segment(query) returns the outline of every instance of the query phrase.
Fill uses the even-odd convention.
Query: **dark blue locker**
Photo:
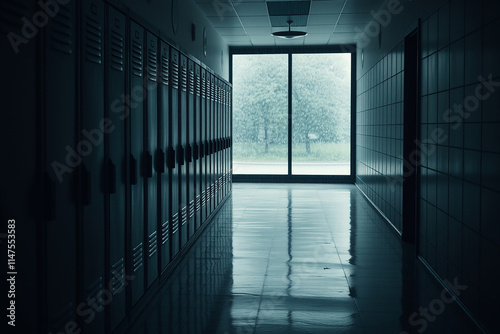
[[[146,213],[145,239],[144,241],[147,246],[146,261],[147,273],[147,286],[149,286],[155,281],[158,276],[158,239],[157,235],[158,219],[158,201],[157,193],[158,189],[157,172],[159,166],[155,163],[158,158],[157,148],[158,146],[158,138],[157,134],[158,126],[157,118],[158,112],[158,85],[157,81],[158,77],[158,38],[150,32],[147,32],[146,39],[146,66],[147,72],[144,83],[146,90],[146,94],[144,116],[144,145],[144,163],[145,203]]]
[[[188,112],[187,107],[188,70],[187,65],[187,57],[181,53],[180,58],[180,65],[181,71],[179,97],[179,118],[178,127],[179,135],[178,158],[178,166],[180,175],[179,180],[179,198],[180,218],[181,248],[185,245],[188,239],[188,230],[187,193],[188,189],[187,166],[187,154],[186,154],[188,142],[187,141],[187,116]]]
[[[159,203],[160,227],[158,232],[161,233],[160,246],[160,272],[170,263],[170,186],[169,175],[167,171],[161,169],[166,167],[168,160],[169,137],[170,133],[169,124],[169,70],[170,48],[168,44],[160,40],[160,55],[159,76],[158,99],[158,124],[159,152],[160,156],[158,164],[162,173],[158,175],[159,183],[159,188],[158,192],[160,199]]]
[[[195,146],[193,151],[196,163],[195,166],[195,224],[196,231],[202,223],[201,206],[201,175],[202,165],[201,142],[202,142],[201,131],[201,68],[199,64],[195,64],[195,90],[196,96],[195,96],[194,129],[194,136]]]
[[[145,227],[144,196],[144,175],[146,171],[145,165],[144,138],[144,105],[145,93],[143,85],[144,69],[144,29],[134,22],[130,21],[130,62],[129,60],[130,71],[129,87],[130,91],[130,106],[129,123],[130,167],[130,226],[128,239],[129,243],[127,252],[131,262],[130,275],[136,276],[130,285],[131,297],[132,304],[137,303],[144,293],[145,272],[144,265],[144,231]]]
[[[217,173],[216,190],[216,206],[218,206],[221,200],[222,190],[222,179],[221,175],[222,167],[222,150],[221,143],[222,121],[222,81],[216,77],[216,97],[217,101],[216,116],[215,122],[216,124],[216,146],[217,150],[216,157],[216,169]]]
[[[106,107],[105,111],[113,126],[113,130],[107,134],[107,146],[108,190],[109,230],[107,240],[108,267],[109,271],[106,277],[106,281],[113,296],[113,302],[109,304],[109,323],[110,331],[114,330],[125,317],[125,282],[125,259],[126,197],[127,171],[126,138],[126,124],[128,120],[128,105],[124,98],[126,85],[125,66],[125,51],[128,47],[125,43],[125,15],[108,6],[107,22],[106,51]]]
[[[205,68],[201,68],[201,97],[200,120],[200,141],[201,145],[200,149],[201,157],[201,167],[200,176],[201,180],[200,184],[201,198],[201,224],[205,223],[207,216],[207,193],[206,189],[207,185],[207,171],[208,149],[208,145],[206,132],[207,126],[207,81],[206,72]]]
[[[209,214],[213,213],[215,206],[215,201],[214,197],[215,191],[215,154],[214,128],[215,122],[214,118],[215,112],[215,79],[212,73],[208,72],[209,80],[209,98],[208,121],[208,133],[210,150],[208,173],[209,171],[209,185],[208,183],[209,191]]]
[[[104,305],[108,304],[109,296],[102,291],[107,285],[104,281],[105,255],[104,234],[105,230],[104,217],[104,179],[105,163],[104,136],[106,132],[112,131],[113,125],[104,116],[104,4],[98,0],[83,0],[79,11],[81,16],[80,62],[80,118],[81,122],[79,142],[90,148],[89,153],[84,155],[82,160],[80,197],[81,201],[80,240],[82,247],[81,281],[80,291],[82,300],[95,301],[91,307],[90,304],[76,310],[81,320],[82,331],[86,332],[99,333],[104,331]]]
[[[232,108],[232,86],[229,86],[228,97],[228,121],[229,119],[228,130],[229,136],[228,140],[229,152],[228,163],[228,167],[229,173],[228,171],[229,181],[229,189],[231,192],[232,188],[232,178],[233,166],[232,168],[233,156],[232,146],[233,140],[233,120],[232,115],[233,117]]]
[[[170,179],[171,190],[170,194],[171,200],[171,219],[171,257],[174,257],[178,253],[180,248],[179,225],[179,177],[178,156],[180,151],[179,148],[179,125],[179,85],[180,81],[179,74],[180,55],[178,51],[171,47],[171,58],[170,56],[171,70],[170,81],[171,85],[169,119],[169,124],[170,134],[169,138],[170,142],[168,155]]]
[[[188,59],[188,98],[187,131],[186,133],[187,137],[186,159],[187,167],[187,196],[186,200],[188,208],[188,239],[195,233],[195,188],[196,184],[195,173],[196,158],[194,154],[195,153],[196,141],[195,131],[196,127],[195,106],[195,75],[194,62],[190,59]]]
[[[43,240],[37,240],[38,234],[46,225],[41,216],[42,210],[49,209],[42,199],[48,197],[41,192],[39,178],[42,174],[41,167],[37,161],[42,144],[39,118],[40,102],[36,100],[39,93],[39,80],[33,80],[39,64],[39,58],[36,52],[38,44],[34,39],[25,44],[12,45],[7,37],[10,32],[21,35],[22,17],[31,18],[39,8],[34,0],[20,0],[16,1],[2,1],[0,19],[0,33],[4,36],[0,40],[0,71],[2,75],[0,82],[0,90],[2,98],[2,122],[0,122],[0,140],[3,144],[2,151],[4,158],[1,168],[3,176],[0,189],[0,220],[2,224],[2,233],[7,233],[8,224],[15,223],[17,271],[16,284],[20,288],[16,289],[16,328],[18,333],[35,333],[39,330],[47,332],[40,321],[44,308],[38,309],[40,294],[37,294],[41,276],[49,273],[37,271],[37,267],[44,265],[39,255],[34,252],[34,244],[43,245]],[[2,252],[2,259],[7,259],[7,239],[3,239],[1,244]],[[8,270],[7,261],[2,264],[2,278]],[[7,307],[8,299],[2,296],[3,306]],[[51,160],[42,166],[45,171],[50,166]],[[5,315],[3,321],[11,321]]]
[[[60,6],[58,14],[51,19],[44,30],[45,36],[44,42],[45,60],[42,71],[42,86],[45,91],[45,106],[43,113],[45,129],[44,147],[45,151],[45,168],[48,173],[46,188],[47,206],[47,219],[44,244],[46,248],[44,271],[46,275],[46,299],[44,307],[49,331],[55,332],[64,331],[67,323],[76,322],[76,275],[77,271],[76,236],[76,202],[80,196],[78,191],[81,187],[75,182],[83,167],[82,156],[88,155],[92,148],[78,141],[76,103],[77,59],[76,40],[76,2],[70,2],[66,5]]]

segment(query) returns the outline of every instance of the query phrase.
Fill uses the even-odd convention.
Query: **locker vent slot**
[[[49,39],[51,48],[57,51],[69,54],[73,54],[73,22],[72,13],[69,8],[64,6],[60,6],[59,13],[52,18],[52,25],[50,31]]]
[[[201,206],[204,207],[206,206],[206,192],[207,191],[203,190],[201,196]]]
[[[74,308],[75,310],[74,304],[71,302],[64,307],[52,318],[50,320],[49,328],[51,328],[52,332],[57,332],[57,333],[66,331],[65,327],[67,323],[73,321],[74,319]]]
[[[173,216],[172,219],[172,234],[174,234],[178,232],[179,228],[179,219],[177,211]]]
[[[187,206],[184,206],[181,210],[181,224],[182,226],[186,224],[188,219],[187,216]]]
[[[163,223],[161,233],[162,231],[162,237],[161,241],[162,245],[163,245],[169,241],[169,221],[165,221],[167,222]]]
[[[139,41],[133,40],[132,43],[132,73],[137,76],[141,77],[143,74],[143,50],[142,43]]]
[[[86,60],[99,64],[103,63],[102,62],[102,29],[101,25],[98,21],[91,17],[87,15],[86,18]]]
[[[195,86],[194,88],[195,80],[194,72],[191,68],[190,70],[189,73],[189,93],[193,95],[195,94]]]
[[[148,53],[148,79],[152,81],[157,81],[157,52],[155,49],[149,48]]]
[[[169,59],[167,56],[163,55],[162,54],[161,70],[160,75],[161,83],[165,85],[169,85]]]
[[[174,61],[172,64],[172,85],[174,89],[178,89],[179,87],[179,65],[177,61]]]
[[[121,291],[124,286],[125,278],[125,273],[124,258],[121,258],[121,259],[111,266],[111,271],[112,279],[111,277],[112,290],[112,294],[114,295]]]
[[[88,299],[93,300],[95,300],[95,305],[97,306],[97,310],[103,310],[103,300],[102,295],[103,285],[103,281],[102,277],[99,277],[96,281],[87,287],[85,293],[86,293],[87,301]]]
[[[124,71],[124,37],[122,33],[116,30],[112,30],[111,35],[111,64],[112,68],[122,72]]]
[[[195,82],[196,88],[196,94],[199,98],[201,95],[201,80],[200,75],[198,72],[196,75],[196,84]]]
[[[197,195],[196,197],[195,204],[195,208],[196,212],[200,211],[201,207],[201,195]]]
[[[133,271],[136,272],[143,266],[143,260],[144,262],[143,255],[143,245],[141,242],[140,244],[136,246],[133,250],[133,255],[132,253],[133,261]]]
[[[186,92],[187,90],[187,79],[188,73],[187,75],[187,70],[186,66],[182,66],[181,73],[181,87],[182,91]]]
[[[201,96],[204,100],[206,97],[206,82],[207,84],[205,77],[202,77],[201,82]]]
[[[189,204],[189,219],[191,219],[194,215],[195,209],[194,200],[191,200]]]
[[[149,237],[148,245],[148,249],[149,257],[152,257],[157,251],[157,246],[158,248],[157,241],[157,233],[155,230]]]
[[[0,0],[0,31],[2,35],[6,35],[12,32],[21,36],[21,29],[23,25],[22,20],[21,22],[22,17],[31,17],[28,12],[30,11],[28,6],[32,1],[20,1]]]

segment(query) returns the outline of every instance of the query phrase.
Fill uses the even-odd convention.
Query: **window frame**
[[[260,47],[229,47],[229,80],[233,85],[233,55],[278,54],[288,54],[288,152],[288,175],[259,174],[234,174],[231,179],[235,182],[253,182],[306,183],[343,183],[354,184],[356,175],[356,95],[356,45],[334,45],[330,46],[304,46],[276,47],[272,46]],[[291,120],[293,110],[291,90],[292,88],[292,59],[293,54],[308,54],[312,53],[351,53],[351,110],[350,171],[350,175],[292,175],[292,149],[292,124]],[[233,131],[233,121],[231,118],[231,131]]]

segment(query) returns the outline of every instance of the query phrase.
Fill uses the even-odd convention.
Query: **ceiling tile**
[[[340,13],[343,5],[344,1],[340,1],[336,0],[338,1],[313,1],[311,5],[311,9],[310,14],[315,15],[321,14],[325,14]]]
[[[238,2],[234,2],[233,4],[235,9],[237,13],[240,17],[247,16],[267,16],[268,14],[267,7],[265,3],[266,2],[256,2],[250,3]]]
[[[339,24],[349,24],[364,25],[368,23],[372,18],[370,14],[341,14],[340,17]]]
[[[288,27],[288,21],[292,21],[291,27],[302,27],[307,26],[309,16],[307,15],[293,15],[291,16],[269,16],[270,21],[272,26],[275,27]]]
[[[310,15],[308,24],[311,25],[320,25],[335,24],[339,15],[331,14],[329,15]]]
[[[251,27],[245,26],[245,29],[250,36],[259,35],[270,35],[272,31],[272,28],[270,27]],[[276,28],[276,30],[281,30],[283,29]]]
[[[381,6],[384,1],[385,0],[348,0],[344,8],[343,14],[344,13],[368,13],[372,10],[376,12]]]
[[[309,33],[324,33],[322,34],[330,33],[332,32],[335,25],[333,24],[329,24],[325,25],[309,25],[304,29]]]
[[[342,33],[344,32],[355,33],[355,27],[359,27],[359,25],[341,24],[337,24],[339,25],[336,25],[334,33],[335,32]]]
[[[270,27],[270,23],[269,18],[268,16],[249,16],[247,17],[242,17],[240,18],[242,23],[244,27]]]

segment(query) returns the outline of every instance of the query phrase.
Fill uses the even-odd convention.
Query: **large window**
[[[232,61],[233,102],[233,174],[238,175],[304,175],[347,176],[351,175],[352,152],[351,133],[351,88],[352,80],[351,65],[352,55],[348,53],[285,53],[281,54],[233,54]]]

